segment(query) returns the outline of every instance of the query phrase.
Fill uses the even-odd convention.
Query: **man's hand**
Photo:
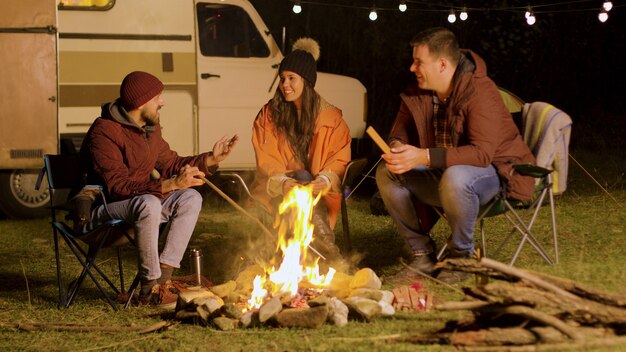
[[[226,159],[238,142],[239,138],[236,134],[231,138],[225,136],[216,142],[214,146],[212,151],[212,155],[207,158],[207,165],[210,166],[214,165]]]
[[[391,172],[397,174],[402,174],[419,165],[428,166],[428,153],[427,149],[423,149],[410,145],[400,143],[396,141],[392,145],[390,154],[383,154],[382,157],[385,161],[387,165],[387,169]]]
[[[205,182],[196,177],[203,177],[206,175],[195,166],[185,165],[180,171],[178,175],[174,178],[165,180],[162,183],[162,193],[167,193],[174,190],[179,189],[183,189],[201,185]]]

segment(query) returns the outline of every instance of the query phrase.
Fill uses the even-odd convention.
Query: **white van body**
[[[38,191],[34,190],[36,170],[41,167],[43,154],[61,152],[65,146],[77,148],[82,138],[94,119],[100,115],[100,104],[118,98],[120,82],[126,74],[135,70],[147,71],[159,77],[166,84],[163,96],[165,105],[160,114],[165,140],[181,155],[190,155],[209,150],[221,136],[236,134],[240,135],[240,143],[227,160],[220,165],[221,170],[254,170],[255,158],[251,142],[252,123],[259,110],[275,93],[277,86],[277,67],[284,56],[263,21],[248,0],[25,0],[17,2],[0,2],[0,13],[11,14],[0,20],[0,109],[0,208],[8,215],[18,217],[33,214],[47,202],[47,192],[44,187]],[[317,91],[332,104],[340,108],[354,138],[361,138],[365,129],[366,89],[358,80],[346,76],[318,73]],[[71,5],[86,2],[95,6],[90,10]]]

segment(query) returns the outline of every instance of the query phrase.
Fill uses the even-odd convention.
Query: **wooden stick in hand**
[[[380,136],[372,126],[369,126],[366,130],[366,132],[372,139],[377,145],[385,154],[389,154],[391,153],[390,148],[387,144]]]

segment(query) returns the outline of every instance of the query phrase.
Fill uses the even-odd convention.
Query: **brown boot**
[[[312,218],[312,222],[314,226],[314,239],[311,245],[325,257],[328,262],[336,261],[341,259],[340,249],[335,245],[335,235],[328,223],[319,212],[315,212]]]

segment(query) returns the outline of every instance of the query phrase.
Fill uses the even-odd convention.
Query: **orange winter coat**
[[[330,227],[334,228],[340,208],[341,196],[341,188],[339,183],[343,176],[351,156],[349,128],[343,119],[341,110],[331,105],[322,103],[321,110],[317,117],[315,130],[309,153],[309,172],[315,177],[321,173],[331,178],[331,191],[322,197],[328,208]],[[284,175],[288,172],[305,168],[303,164],[297,160],[285,136],[278,135],[273,123],[268,103],[262,108],[254,122],[253,128],[252,141],[255,151],[257,168],[255,178],[252,187],[252,195],[265,206],[268,211],[274,213],[276,209],[271,204],[272,199],[267,190],[268,179],[273,176]]]

